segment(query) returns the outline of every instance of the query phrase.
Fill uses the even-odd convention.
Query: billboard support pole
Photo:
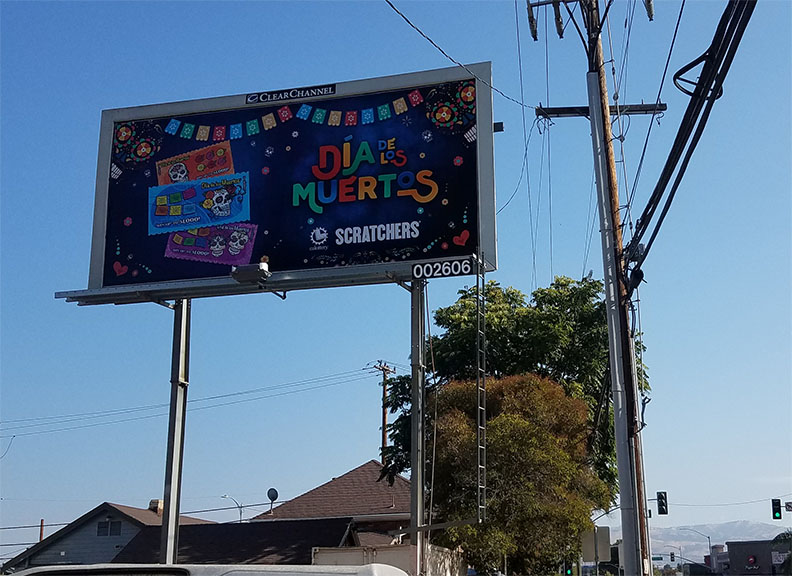
[[[425,379],[425,280],[414,279],[411,286],[411,358],[412,380],[411,443],[411,508],[410,533],[411,541],[415,546],[415,576],[423,575],[424,533],[421,529],[424,525],[424,464],[425,460],[424,447],[424,415]]]
[[[189,379],[189,356],[191,299],[180,299],[173,304],[174,316],[174,323],[171,374],[171,392],[168,437],[168,444],[164,492],[164,505],[161,534],[160,564],[177,564],[180,501],[187,395],[187,390]]]

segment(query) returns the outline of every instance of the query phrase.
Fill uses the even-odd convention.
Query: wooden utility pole
[[[579,0],[586,35],[588,107],[537,108],[536,116],[548,118],[556,117],[587,116],[590,121],[598,197],[608,331],[608,345],[614,415],[614,422],[624,554],[622,560],[625,576],[649,576],[651,568],[639,420],[637,375],[633,342],[629,327],[629,300],[625,280],[625,267],[619,207],[618,186],[610,118],[611,108],[608,102],[607,82],[601,38],[602,21],[597,0]],[[653,113],[665,109],[665,105],[658,103],[654,106],[640,105],[621,105],[618,109],[620,114],[640,114]],[[541,2],[531,2],[536,6]]]
[[[629,327],[629,301],[626,289],[617,176],[613,148],[607,85],[601,38],[601,22],[597,0],[586,0],[581,2],[588,39],[588,83],[590,115],[600,202],[603,260],[605,272],[611,366],[620,490],[620,499],[625,557],[625,572],[627,576],[649,574],[651,569],[644,489],[642,453],[638,421],[637,380],[633,342]]]
[[[382,418],[381,433],[382,437],[381,442],[381,463],[385,465],[385,449],[387,446],[387,417],[388,411],[386,403],[387,403],[387,380],[389,374],[395,373],[395,369],[391,368],[381,360],[373,368],[382,372]]]

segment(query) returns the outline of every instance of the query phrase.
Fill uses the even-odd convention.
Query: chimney
[[[162,499],[154,499],[149,502],[148,509],[156,513],[160,517],[162,517],[163,513],[164,504]]]

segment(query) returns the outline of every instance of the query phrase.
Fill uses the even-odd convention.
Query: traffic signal
[[[781,499],[772,499],[772,518],[775,520],[781,520],[782,518],[781,503]]]
[[[656,496],[657,500],[658,515],[668,515],[668,510],[667,493],[664,491],[659,491]]]
[[[675,554],[674,552],[670,552],[670,562],[674,562],[675,560]]]

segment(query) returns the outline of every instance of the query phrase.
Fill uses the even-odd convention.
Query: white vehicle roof
[[[235,564],[229,565],[197,564],[97,564],[93,565],[55,565],[30,568],[13,573],[17,576],[181,576],[409,576],[403,570],[389,565],[381,564],[368,564],[360,566],[277,565]]]

